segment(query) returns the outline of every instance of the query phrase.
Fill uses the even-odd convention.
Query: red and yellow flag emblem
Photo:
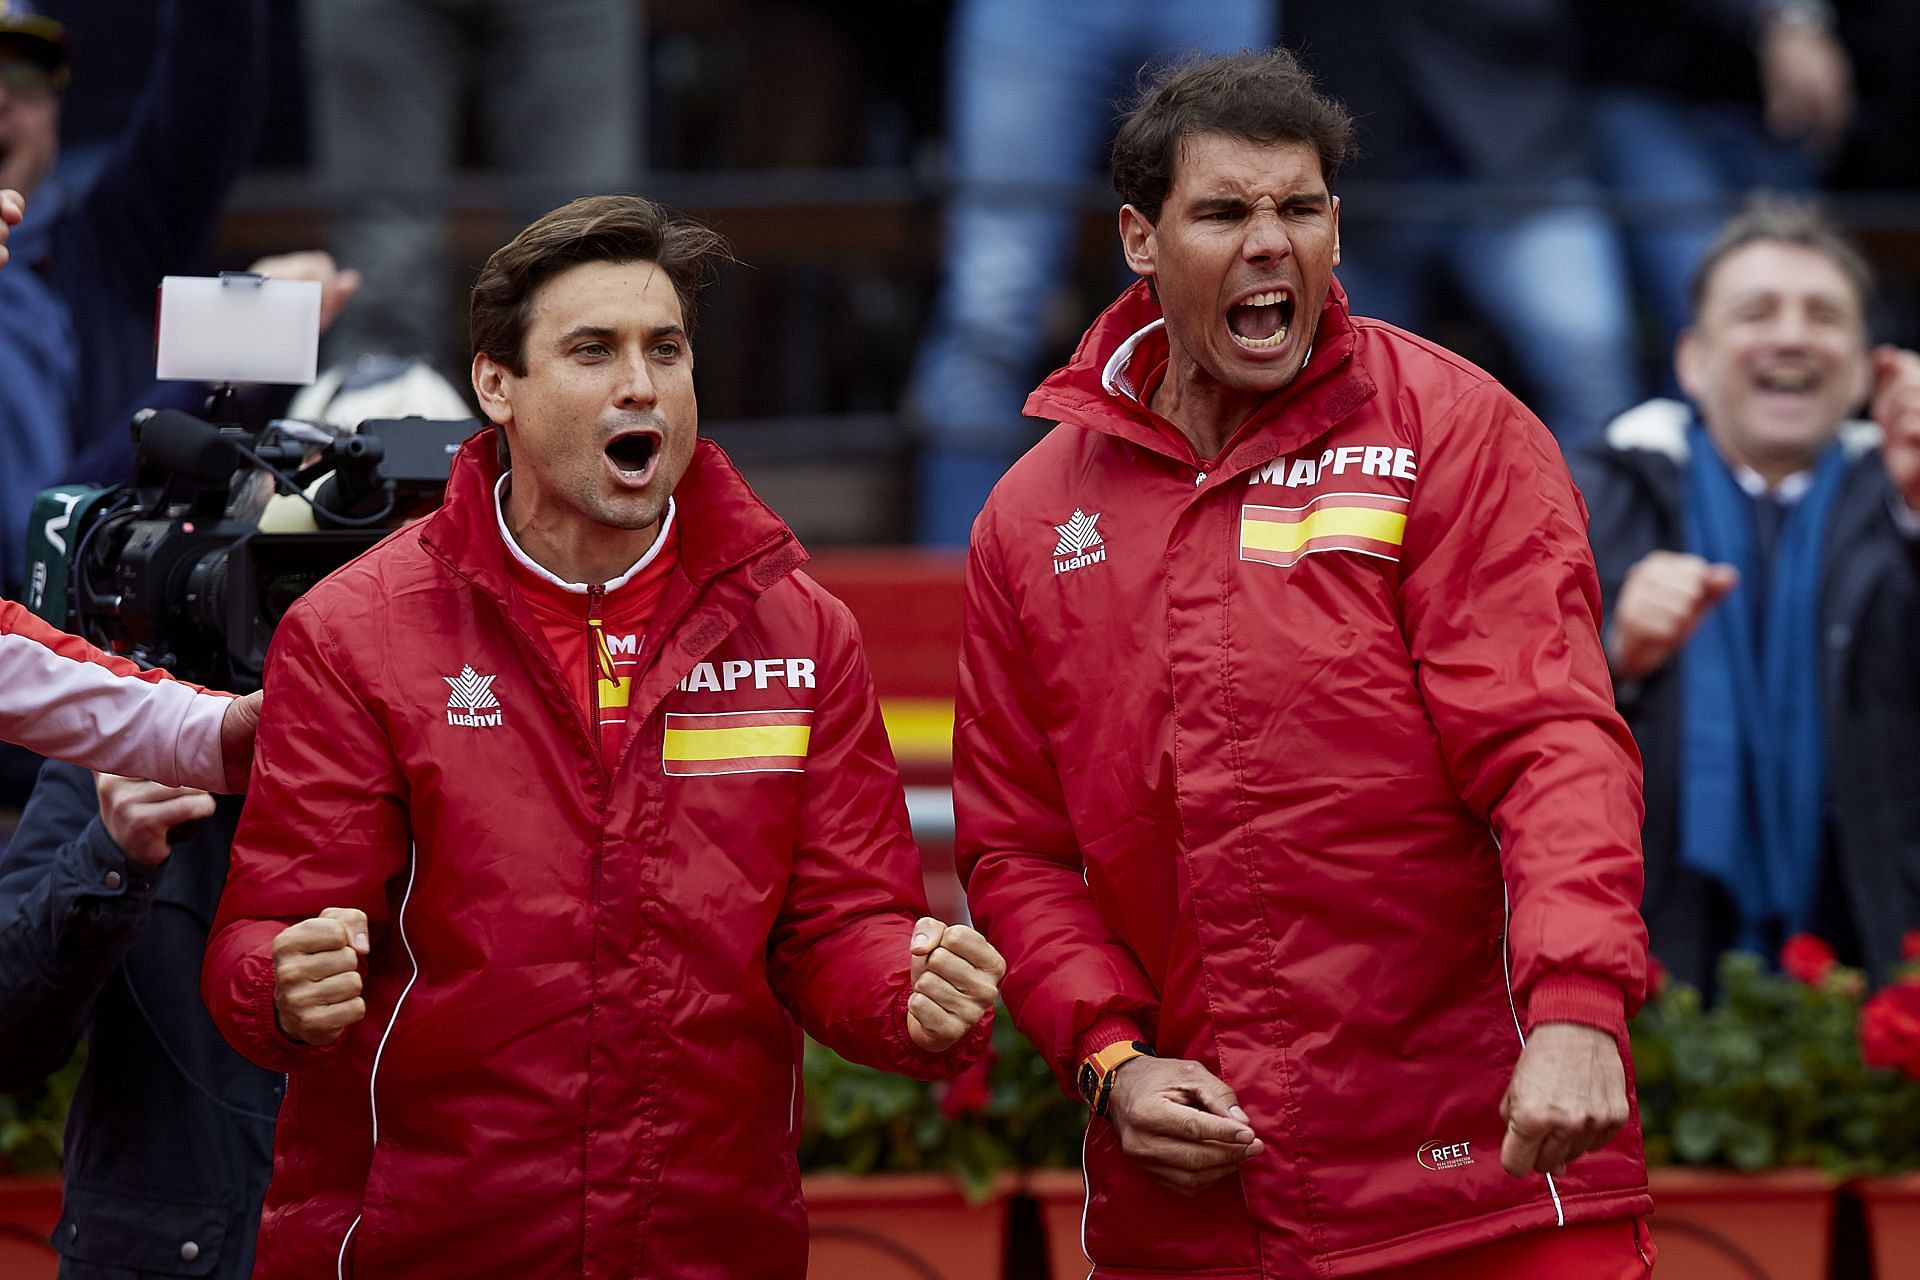
[[[1288,508],[1247,504],[1242,509],[1240,559],[1289,568],[1308,555],[1326,551],[1348,551],[1398,561],[1401,557],[1408,500],[1400,497],[1354,493],[1334,493],[1320,496],[1302,507]]]
[[[797,709],[708,714],[704,715],[667,713],[663,749],[663,771],[670,776],[696,776],[752,772],[802,772],[808,755],[812,710]]]

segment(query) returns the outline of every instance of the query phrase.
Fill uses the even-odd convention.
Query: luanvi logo
[[[469,727],[499,727],[502,722],[501,704],[490,688],[497,677],[479,675],[471,665],[464,665],[458,676],[442,677],[448,684],[451,690],[447,706],[447,720],[450,725]]]
[[[1089,516],[1077,507],[1067,523],[1055,526],[1058,538],[1053,555],[1053,570],[1058,575],[1106,560],[1106,551],[1102,537],[1096,528],[1100,513]]]
[[[1470,1143],[1465,1141],[1449,1143],[1433,1140],[1422,1145],[1417,1152],[1417,1158],[1422,1167],[1435,1171],[1443,1171],[1463,1167],[1474,1163],[1470,1150]]]

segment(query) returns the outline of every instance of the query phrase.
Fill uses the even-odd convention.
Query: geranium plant
[[[1010,1168],[1071,1166],[1078,1163],[1085,1108],[1064,1096],[1048,1067],[1001,1008],[997,1013],[991,1056],[952,1081],[926,1084],[850,1063],[823,1046],[809,1041],[805,1065],[806,1103],[800,1156],[803,1170],[851,1172],[941,1172],[955,1177],[972,1198],[987,1195],[997,1174]]]
[[[1710,1009],[1691,986],[1675,984],[1658,989],[1632,1026],[1641,1119],[1650,1162],[1726,1166],[1748,1171],[1785,1166],[1817,1166],[1836,1176],[1879,1174],[1920,1167],[1920,981],[1904,975],[1868,1003],[1864,1022],[1865,975],[1838,964],[1830,947],[1803,934],[1783,947],[1780,972],[1770,971],[1758,956],[1731,952],[1719,965],[1720,998]],[[1912,1066],[1911,1075],[1891,1068]]]

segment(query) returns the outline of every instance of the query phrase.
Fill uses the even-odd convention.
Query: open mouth
[[[1292,327],[1295,305],[1292,293],[1284,290],[1273,290],[1252,295],[1227,310],[1228,329],[1236,344],[1250,351],[1264,351],[1278,348],[1286,342]]]
[[[1818,378],[1812,370],[1775,370],[1760,374],[1756,381],[1761,390],[1775,392],[1802,393],[1816,389]]]
[[[605,452],[616,469],[628,478],[639,479],[646,475],[656,455],[659,438],[650,433],[638,432],[618,436],[607,444]]]

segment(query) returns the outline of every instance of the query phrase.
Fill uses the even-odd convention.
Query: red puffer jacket
[[[945,1057],[918,1052],[905,1031],[909,933],[925,901],[896,771],[850,613],[799,572],[805,553],[714,446],[702,442],[676,494],[681,553],[632,678],[630,742],[609,773],[574,687],[589,674],[559,671],[525,602],[512,594],[493,501],[492,433],[464,447],[441,512],[401,531],[312,590],[289,610],[272,645],[255,775],[203,974],[203,993],[225,1035],[256,1063],[290,1072],[260,1236],[257,1277],[800,1277],[808,1242],[794,1153],[801,1026],[848,1057],[915,1075],[949,1074],[981,1047],[985,1026]],[[327,1049],[292,1045],[275,1029],[271,943],[282,927],[336,905],[361,907],[373,922],[364,1019]]]
[[[1067,1082],[1082,1051],[1140,1029],[1162,1055],[1202,1060],[1233,1087],[1268,1149],[1192,1201],[1158,1188],[1129,1160],[1104,1120],[1089,1127],[1087,1246],[1101,1276],[1338,1276],[1404,1263],[1527,1229],[1648,1210],[1637,1123],[1557,1179],[1502,1172],[1500,1102],[1521,1048],[1520,1027],[1564,1019],[1623,1032],[1644,983],[1638,754],[1612,705],[1582,507],[1549,435],[1503,388],[1464,361],[1388,325],[1350,318],[1337,286],[1324,309],[1309,365],[1207,465],[1135,396],[1167,348],[1152,295],[1137,285],[1095,323],[1072,361],[1029,399],[1027,413],[1061,423],[1001,481],[974,530],[955,762],[960,866],[978,923],[1008,958],[1008,1007]]]

